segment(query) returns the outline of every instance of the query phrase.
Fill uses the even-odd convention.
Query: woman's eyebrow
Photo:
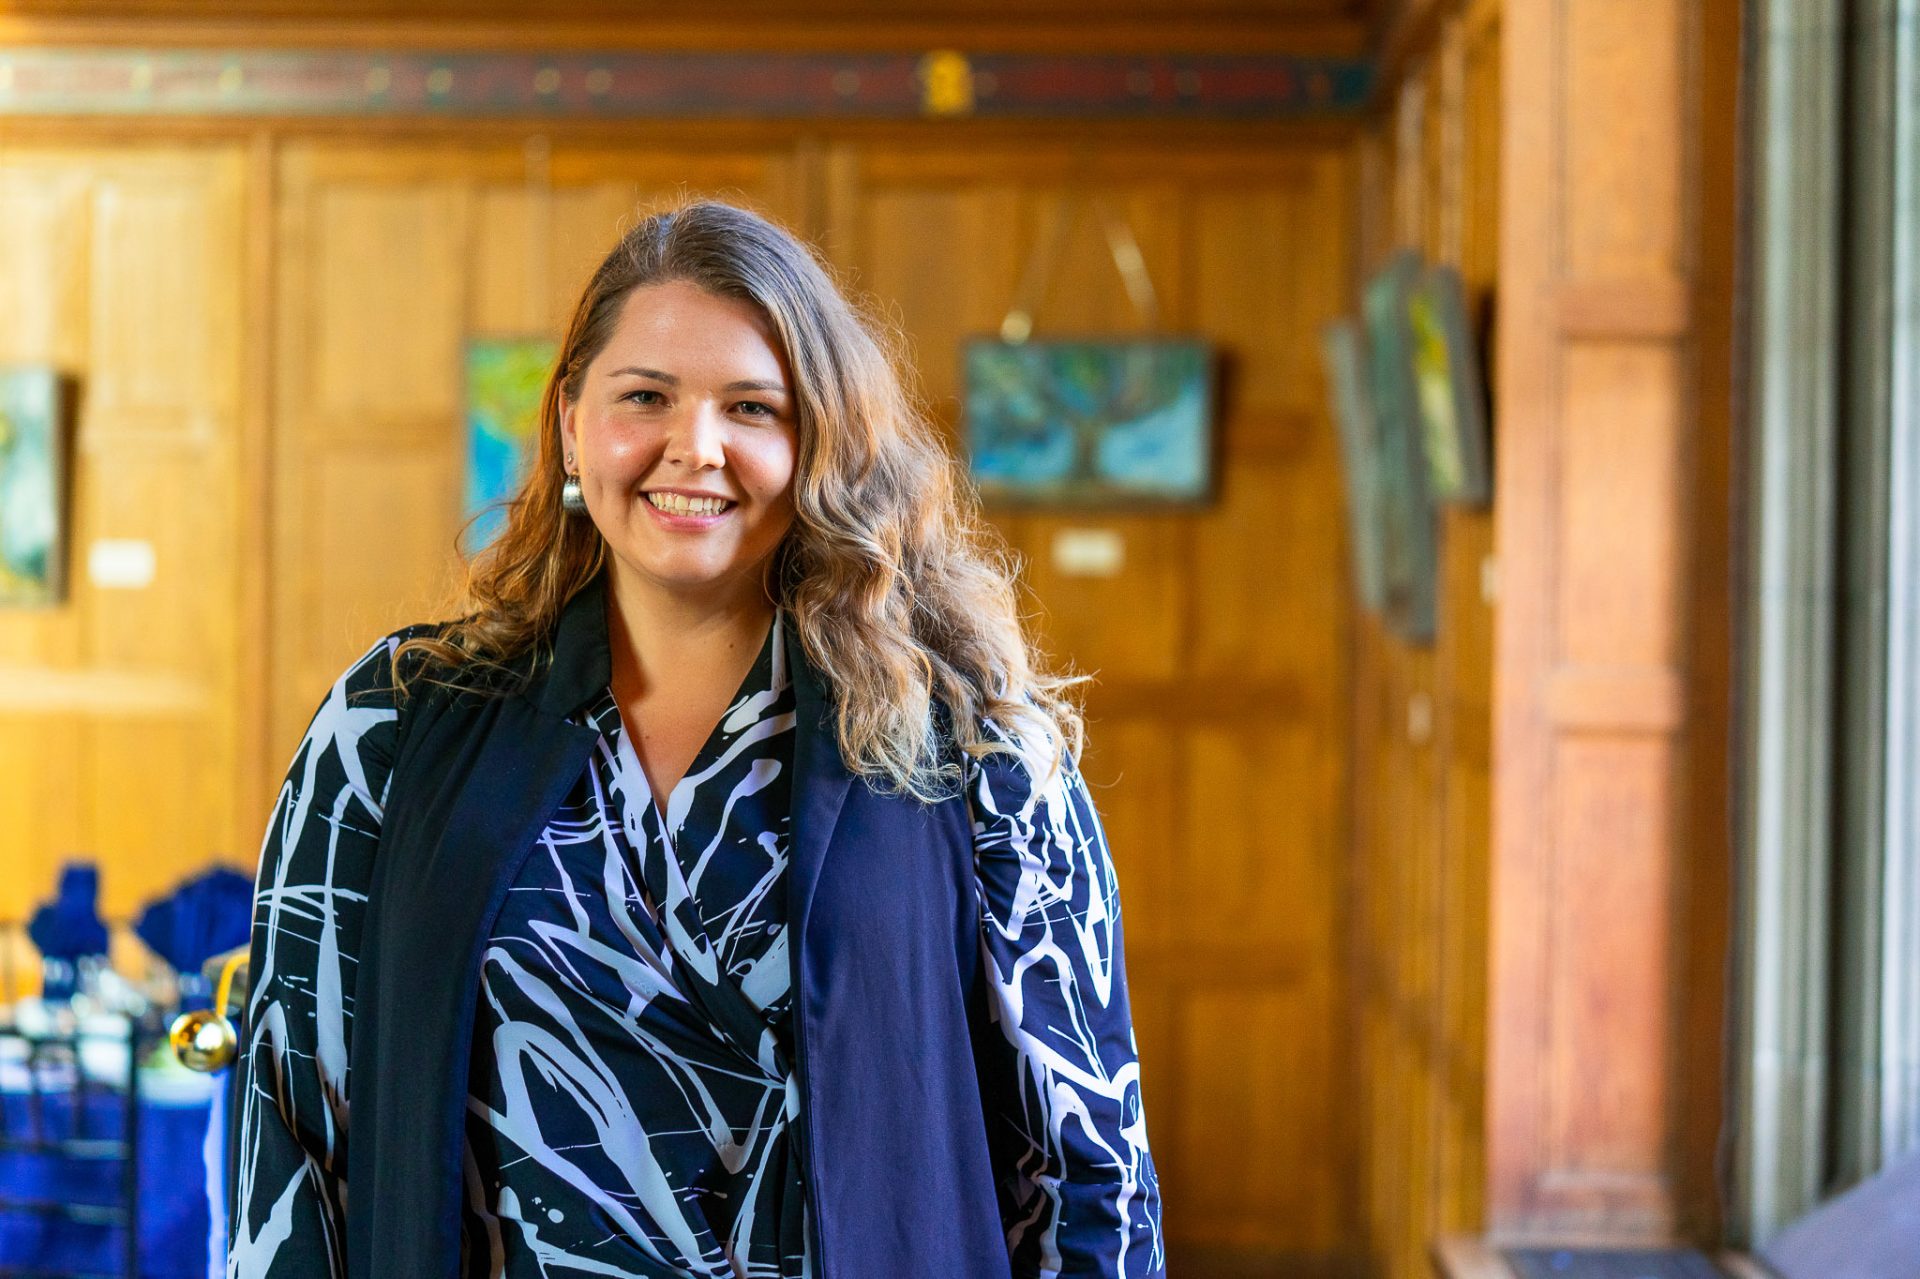
[[[670,386],[678,386],[680,381],[676,375],[653,369],[630,366],[612,370],[609,376],[632,375],[653,379]],[[739,380],[727,384],[721,389],[729,391],[761,391],[788,394],[785,384],[775,381]]]
[[[609,376],[634,375],[660,381],[670,386],[678,386],[679,378],[675,375],[654,369],[639,367],[624,367],[610,371]]]

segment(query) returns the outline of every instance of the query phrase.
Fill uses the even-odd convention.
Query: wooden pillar
[[[1725,355],[1723,256],[1733,227],[1703,228],[1700,209],[1727,210],[1702,187],[1726,176],[1709,152],[1730,126],[1702,128],[1702,110],[1731,113],[1731,103],[1705,102],[1738,49],[1711,49],[1732,6],[1683,0],[1508,0],[1504,21],[1496,542],[1498,565],[1488,1085],[1488,1229],[1496,1239],[1666,1240],[1698,1221],[1701,1072],[1718,1069],[1719,991],[1702,994],[1696,918],[1724,906],[1721,872],[1726,846],[1694,786],[1721,773],[1701,760],[1724,759],[1724,651],[1700,632],[1724,622],[1724,478],[1699,469],[1724,466],[1725,380],[1707,373],[1703,341]]]

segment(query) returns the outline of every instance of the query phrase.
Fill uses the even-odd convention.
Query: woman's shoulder
[[[1073,784],[1079,775],[1072,750],[1040,706],[1029,695],[1016,706],[1002,706],[991,711],[983,710],[973,717],[974,748],[963,751],[966,788],[977,797],[991,797],[1001,812],[1010,804],[1019,808]]]
[[[498,661],[471,656],[458,631],[460,620],[412,622],[377,637],[349,663],[338,679],[347,687],[355,704],[380,704],[404,708],[416,695],[429,690],[495,695],[519,687],[526,677],[532,648]]]
[[[430,664],[428,652],[417,648],[402,654],[403,646],[416,639],[441,640],[450,622],[414,622],[380,635],[361,648],[339,673],[334,683],[352,705],[397,705],[403,691],[395,673],[404,673],[409,680],[423,674]]]

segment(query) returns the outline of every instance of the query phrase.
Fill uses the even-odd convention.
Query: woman
[[[459,621],[411,626],[378,640],[335,681],[295,754],[261,853],[231,1184],[230,1276],[879,1276],[1146,1275],[1164,1272],[1157,1178],[1147,1146],[1112,864],[1077,760],[1083,728],[1059,677],[1032,667],[1005,558],[991,549],[951,463],[905,394],[891,359],[806,248],[763,218],[722,203],[695,203],[645,219],[607,257],[581,296],[543,400],[538,454],[501,536],[474,563]]]

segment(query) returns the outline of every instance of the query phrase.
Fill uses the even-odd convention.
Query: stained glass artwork
[[[1032,503],[1199,502],[1211,495],[1213,465],[1212,347],[1195,340],[1035,340],[1018,343],[979,339],[964,346],[965,432],[972,473],[984,498]]]

